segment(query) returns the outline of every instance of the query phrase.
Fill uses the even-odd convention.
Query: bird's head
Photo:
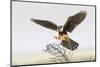
[[[57,29],[58,32],[63,32],[63,27],[62,26],[58,26]]]

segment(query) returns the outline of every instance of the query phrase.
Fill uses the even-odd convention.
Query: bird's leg
[[[53,37],[57,39],[57,40],[61,40],[61,36],[60,35]]]
[[[54,36],[55,39],[57,39],[57,36]]]
[[[60,35],[53,37],[56,38],[57,40],[66,41],[66,42],[69,41],[70,37],[69,39],[68,35],[64,34],[62,35]]]

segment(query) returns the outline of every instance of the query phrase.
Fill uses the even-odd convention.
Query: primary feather
[[[77,26],[83,21],[86,16],[87,12],[86,14],[86,11],[80,11],[80,12],[74,15],[69,17],[67,21],[63,27],[64,31],[72,32],[76,27]]]
[[[32,20],[33,22],[38,24],[44,27],[57,31],[57,27],[59,27],[54,23],[52,21],[44,20],[35,19],[31,18],[31,22]]]

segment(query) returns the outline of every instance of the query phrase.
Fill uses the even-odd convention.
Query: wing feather
[[[35,23],[47,28],[57,31],[57,27],[59,27],[54,23],[52,22],[47,20],[43,20],[35,19],[31,18],[31,22],[32,21]]]
[[[87,11],[80,11],[80,12],[74,15],[75,16],[70,16],[67,21],[63,27],[64,31],[72,32],[75,28],[76,27],[85,19],[87,13],[85,12]]]

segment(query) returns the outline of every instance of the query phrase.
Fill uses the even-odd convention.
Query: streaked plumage
[[[61,44],[62,45],[67,48],[71,50],[74,50],[80,45],[74,41],[70,38],[68,36],[67,32],[72,32],[81,22],[82,24],[82,22],[85,18],[87,13],[85,12],[87,11],[80,11],[80,12],[74,15],[69,17],[65,24],[63,26],[59,26],[51,21],[46,20],[42,20],[36,19],[31,18],[31,22],[32,21],[35,23],[40,25],[49,29],[55,30],[55,31],[59,32],[59,33],[58,37],[54,37],[62,41]]]

